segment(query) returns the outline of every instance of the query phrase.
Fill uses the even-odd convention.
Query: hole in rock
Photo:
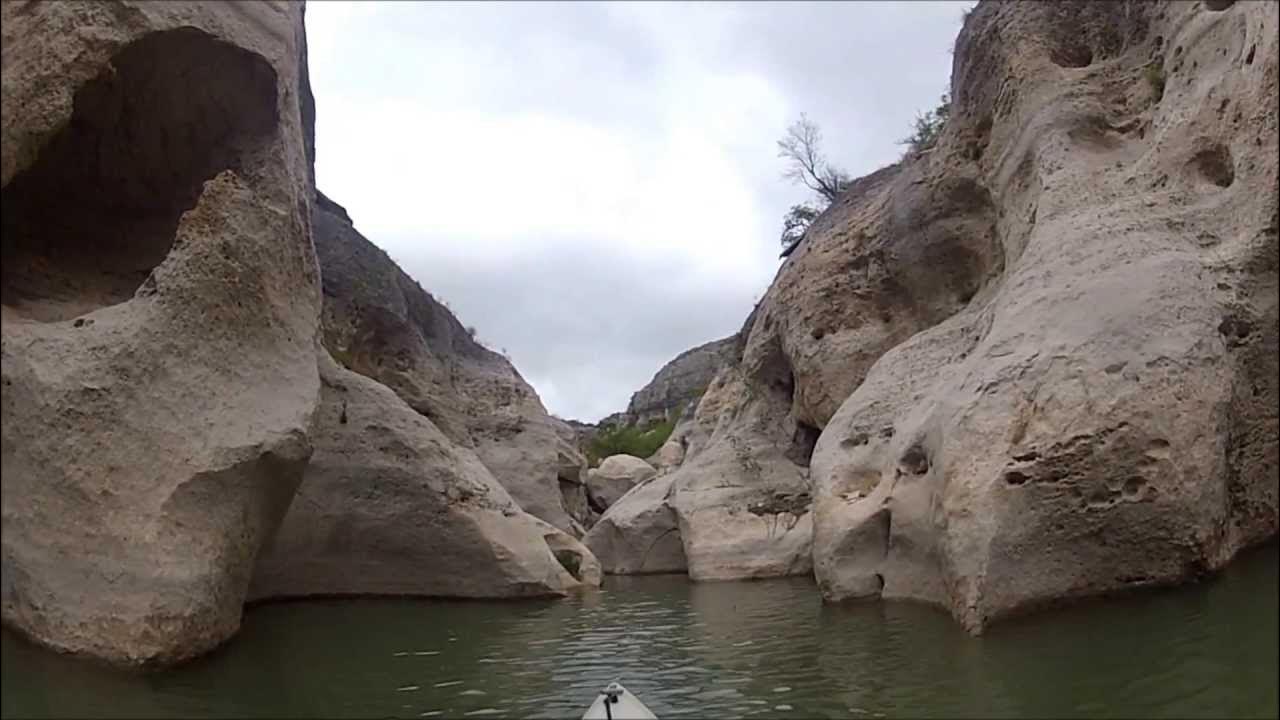
[[[1010,485],[1023,485],[1030,479],[1027,475],[1018,471],[1008,471],[1004,476],[1005,482]]]
[[[1134,476],[1125,480],[1122,486],[1122,494],[1128,497],[1134,497],[1138,495],[1146,483],[1145,479],[1139,476]]]
[[[1235,0],[1205,0],[1204,4],[1207,9],[1211,11],[1221,11],[1228,8],[1234,4]]]
[[[1078,41],[1063,41],[1050,51],[1050,60],[1056,65],[1066,68],[1083,68],[1093,64],[1093,52],[1089,47]]]
[[[865,445],[869,442],[869,434],[866,432],[858,432],[841,441],[841,447],[846,448],[850,448]]]
[[[786,454],[791,461],[803,467],[809,466],[816,443],[821,433],[818,428],[803,422],[797,421],[792,443]]]
[[[603,514],[608,510],[608,505],[603,500],[603,499],[592,493],[587,493],[587,497],[588,507],[595,512],[599,514]]]
[[[196,204],[204,183],[226,169],[242,171],[276,127],[276,73],[263,58],[191,27],[149,34],[120,49],[105,70],[76,90],[70,121],[50,138],[31,166],[13,177],[0,192],[3,213],[0,300],[13,314],[44,322],[64,320],[130,299],[170,251],[181,215]]]
[[[919,475],[923,475],[929,472],[930,467],[930,463],[927,455],[923,448],[918,445],[914,445],[906,451],[900,460],[899,465],[899,474]]]
[[[582,581],[581,570],[581,558],[578,553],[568,550],[557,550],[552,552],[556,559],[567,572],[576,579]]]
[[[1234,181],[1234,163],[1230,152],[1226,146],[1217,144],[1209,148],[1201,151],[1192,157],[1191,166],[1200,176],[1219,187],[1229,187]]]

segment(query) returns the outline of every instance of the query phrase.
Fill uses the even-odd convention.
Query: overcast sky
[[[348,210],[357,227],[497,350],[505,350],[553,414],[592,421],[619,409],[664,363],[685,349],[736,331],[779,267],[779,232],[783,212],[807,193],[783,180],[775,142],[802,111],[821,126],[828,156],[856,177],[897,159],[915,114],[933,107],[948,83],[954,38],[970,2],[475,4],[325,1],[307,4],[310,74],[317,105],[317,184]]]

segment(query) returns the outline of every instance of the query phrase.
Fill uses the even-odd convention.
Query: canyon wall
[[[302,6],[289,3],[69,3],[5,2],[0,7],[3,28],[2,147],[3,256],[0,289],[2,336],[3,577],[0,584],[4,623],[50,646],[127,663],[168,663],[204,653],[236,632],[257,551],[279,525],[311,454],[309,428],[321,388],[315,357],[321,281],[310,239],[311,192],[300,88],[304,85]]]
[[[0,591],[5,625],[44,645],[128,665],[167,665],[205,653],[237,632],[245,599],[357,594],[507,597],[558,595],[599,582],[600,566],[576,537],[588,516],[582,474],[586,461],[508,361],[474,342],[455,317],[354,229],[344,210],[314,191],[314,105],[308,79],[301,3],[5,2],[3,10],[3,271],[0,294],[3,323],[3,558]]]
[[[974,632],[999,617],[1071,598],[1194,579],[1223,565],[1241,548],[1274,536],[1277,530],[1277,6],[1273,3],[986,2],[970,13],[955,47],[951,116],[935,145],[858,180],[815,222],[742,328],[735,360],[711,382],[690,427],[688,459],[668,477],[665,493],[632,493],[610,508],[587,539],[607,568],[636,566],[605,555],[676,520],[690,575],[697,580],[803,574],[812,570],[826,599],[911,598],[943,605]]]

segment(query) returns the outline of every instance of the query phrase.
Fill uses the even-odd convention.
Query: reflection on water
[[[477,716],[578,717],[601,686],[618,677],[660,716],[860,717],[905,716],[1277,716],[1278,549],[1273,545],[1242,558],[1216,581],[1195,587],[1090,603],[997,626],[980,639],[966,636],[943,612],[900,602],[825,607],[809,580],[692,584],[681,577],[610,578],[603,592],[558,602],[464,603],[375,599],[274,604],[250,610],[240,637],[210,658],[167,672],[131,676],[43,651],[3,634],[3,716],[204,717],[387,717]]]

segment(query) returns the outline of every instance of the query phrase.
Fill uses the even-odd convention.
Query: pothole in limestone
[[[45,322],[66,320],[90,311],[129,300],[170,251],[181,215],[196,205],[204,183],[226,169],[250,173],[277,124],[276,73],[265,59],[191,27],[149,34],[122,48],[103,72],[76,90],[70,121],[47,142],[32,165],[12,178],[0,191],[3,218],[0,242],[0,298],[7,318],[20,317]]]
[[[1235,180],[1234,160],[1230,151],[1225,145],[1215,143],[1195,154],[1191,159],[1189,164],[1195,173],[1200,177],[1218,187],[1223,188],[1231,186]]]
[[[1093,63],[1094,59],[1093,51],[1077,38],[1063,38],[1050,49],[1050,60],[1055,64],[1064,68],[1082,68],[1087,67]]]

